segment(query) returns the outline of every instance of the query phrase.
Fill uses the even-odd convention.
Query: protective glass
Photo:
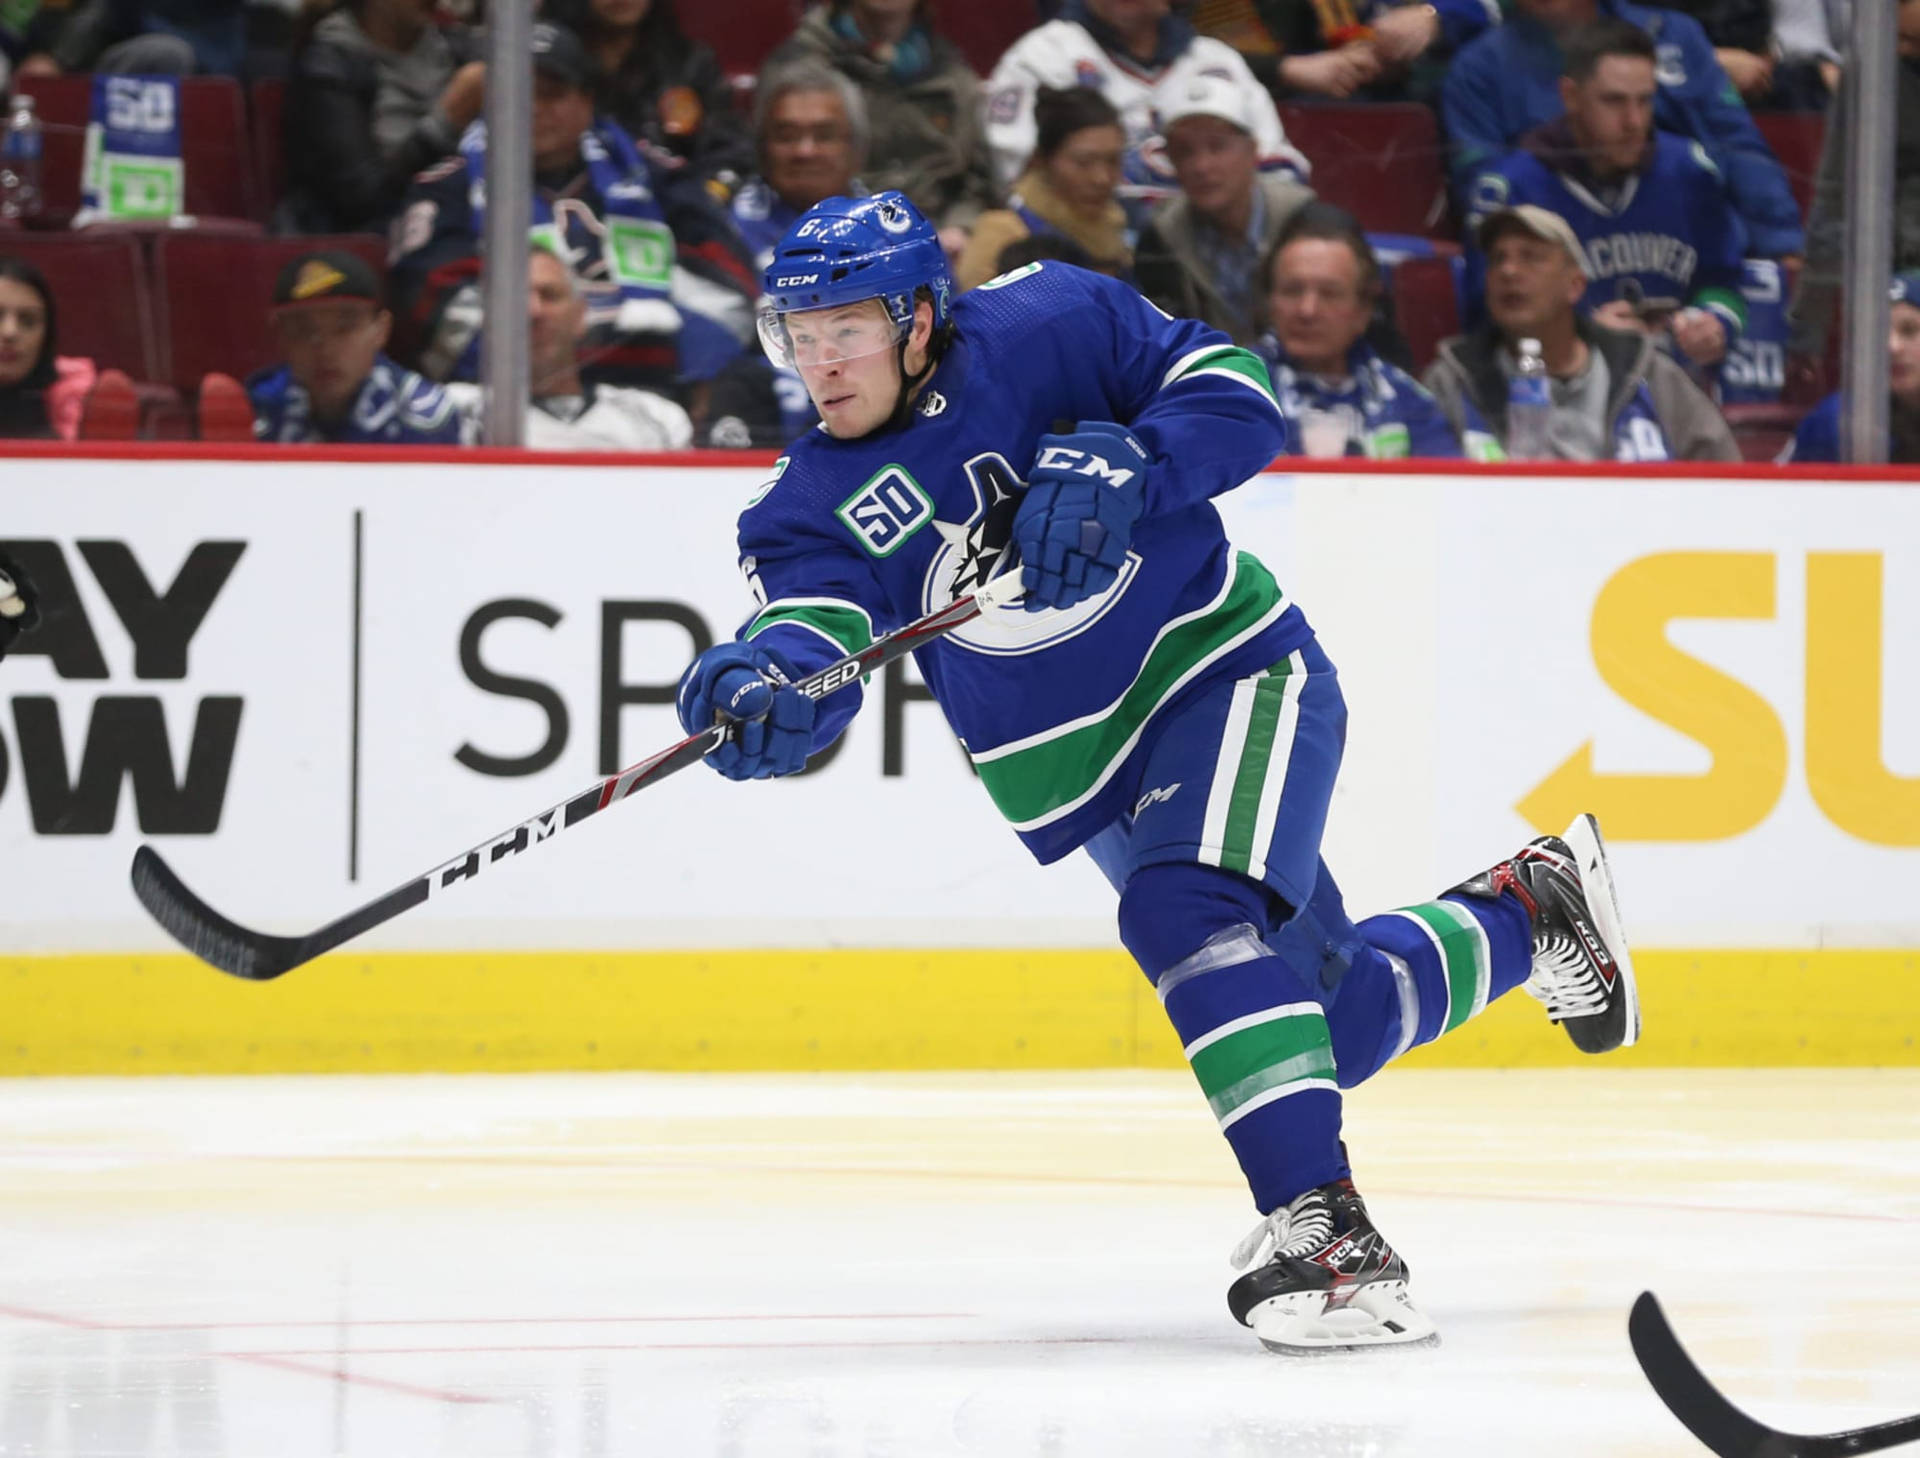
[[[852,361],[896,348],[906,331],[889,317],[876,299],[857,303],[783,314],[770,304],[761,306],[758,316],[759,336],[768,358],[778,366],[805,369]]]

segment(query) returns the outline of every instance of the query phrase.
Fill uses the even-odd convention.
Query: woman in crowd
[[[463,27],[436,24],[434,0],[308,0],[291,56],[283,125],[288,190],[277,221],[283,231],[309,234],[384,230],[414,174],[456,150],[461,133],[481,113],[485,73],[472,35]]]
[[[630,135],[653,142],[687,161],[704,176],[732,185],[755,171],[755,151],[749,130],[733,106],[729,85],[712,48],[684,35],[672,0],[549,0],[543,15],[582,36],[600,71],[594,94],[598,110],[616,120]]]
[[[1008,245],[1028,236],[1060,235],[1070,239],[1086,251],[1099,271],[1127,279],[1132,269],[1132,239],[1123,210],[1117,200],[1126,140],[1118,112],[1103,94],[1090,88],[1042,88],[1035,99],[1036,145],[1026,169],[1015,184],[1007,208],[982,213],[955,270],[957,288],[967,290],[994,276],[998,258]]]
[[[56,357],[57,328],[54,298],[40,270],[25,259],[0,256],[0,439],[73,439],[77,434],[83,401],[97,378],[92,360]]]

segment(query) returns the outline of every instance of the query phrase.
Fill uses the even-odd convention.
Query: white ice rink
[[[1349,1102],[1348,1141],[1376,1219],[1413,1264],[1415,1294],[1440,1323],[1440,1347],[1291,1360],[1266,1354],[1225,1312],[1226,1253],[1255,1219],[1224,1147],[1187,1075],[586,1076],[8,1081],[0,1110],[0,1453],[15,1455],[435,1458],[897,1458],[957,1454],[1021,1458],[1689,1455],[1702,1452],[1656,1401],[1633,1363],[1623,1332],[1629,1302],[1650,1285],[1709,1375],[1757,1417],[1820,1432],[1920,1412],[1920,1071],[1621,1072],[1599,1065],[1573,1073],[1389,1073]]]

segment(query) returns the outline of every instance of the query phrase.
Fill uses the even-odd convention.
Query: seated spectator
[[[21,76],[73,73],[242,75],[246,58],[246,25],[243,7],[232,0],[77,0],[69,6],[42,5],[27,29],[26,56],[16,71]]]
[[[1260,268],[1289,219],[1314,196],[1306,187],[1277,173],[1261,172],[1259,148],[1244,89],[1220,77],[1198,76],[1173,95],[1165,116],[1166,150],[1181,191],[1157,210],[1139,242],[1135,278],[1140,291],[1168,314],[1201,320],[1229,334],[1237,344],[1250,345],[1262,331],[1264,314]]]
[[[1144,227],[1154,206],[1173,195],[1177,181],[1164,155],[1163,119],[1193,84],[1216,82],[1238,93],[1262,170],[1285,170],[1304,180],[1311,171],[1306,159],[1286,142],[1274,101],[1231,45],[1196,33],[1189,19],[1169,13],[1169,0],[1067,0],[1059,17],[1027,33],[1004,53],[988,83],[987,135],[999,184],[1010,187],[1030,161],[1036,137],[1035,102],[1040,88],[1085,86],[1102,92],[1120,113],[1128,144],[1120,197],[1136,227]]]
[[[1358,222],[1340,210],[1316,201],[1297,212],[1279,237],[1268,263],[1270,331],[1254,347],[1267,363],[1288,428],[1286,452],[1293,455],[1448,458],[1463,456],[1462,441],[1430,393],[1408,374],[1387,361],[1366,337],[1381,295],[1380,267]],[[1497,442],[1483,430],[1468,430],[1468,453],[1483,461],[1503,458]]]
[[[1552,404],[1547,445],[1554,459],[1576,461],[1739,460],[1740,455],[1730,430],[1711,400],[1646,335],[1608,329],[1581,316],[1576,308],[1588,285],[1580,244],[1563,218],[1536,206],[1524,205],[1493,213],[1479,226],[1477,242],[1487,257],[1487,323],[1474,333],[1444,340],[1424,379],[1458,433],[1491,427],[1508,449],[1507,400],[1519,340],[1538,339],[1549,376]]]
[[[1798,106],[1782,105],[1779,109],[1824,110],[1839,87],[1841,75],[1841,46],[1845,44],[1849,0],[1773,0],[1771,50],[1790,73],[1811,67],[1820,84],[1818,88],[1808,88]]]
[[[442,388],[396,364],[383,353],[393,320],[381,302],[378,281],[364,260],[348,252],[321,251],[291,259],[276,279],[271,320],[274,337],[285,363],[258,371],[246,381],[258,439],[278,443],[362,443],[456,445],[471,443],[472,435],[465,418]]]
[[[692,442],[692,425],[684,409],[668,398],[645,390],[596,384],[582,379],[577,348],[586,331],[586,307],[579,281],[565,262],[544,247],[535,246],[529,258],[529,402],[523,444],[536,450],[651,451],[683,449]],[[447,386],[447,392],[473,420],[477,431],[485,402],[481,385],[460,383]]]
[[[1441,4],[1389,3],[1378,0],[1199,0],[1193,15],[1198,30],[1233,45],[1261,81],[1277,94],[1348,98],[1359,90],[1381,99],[1406,94],[1411,71],[1424,58],[1429,58],[1413,94],[1429,94],[1438,79],[1432,62],[1456,50],[1499,20],[1499,6],[1476,0],[1444,0]]]
[[[617,121],[632,137],[649,142],[688,162],[703,178],[714,178],[730,189],[752,169],[753,153],[746,126],[734,108],[729,83],[711,47],[684,35],[673,0],[547,0],[542,16],[580,35],[597,65],[596,109]]]
[[[980,119],[980,81],[959,51],[933,28],[925,0],[830,0],[807,11],[793,36],[772,54],[770,66],[806,57],[821,60],[845,74],[863,91],[871,124],[866,177],[876,190],[902,190],[940,231],[948,254],[957,254],[977,215],[996,201],[997,194]]]
[[[1477,177],[1470,191],[1476,221],[1487,214],[1521,203],[1537,204],[1565,220],[1582,246],[1589,281],[1581,306],[1607,328],[1637,332],[1665,340],[1702,370],[1719,363],[1747,320],[1742,290],[1744,233],[1719,173],[1700,144],[1653,130],[1656,59],[1651,37],[1625,21],[1603,18],[1568,35],[1561,91],[1567,114],[1522,136],[1520,148]],[[1478,300],[1485,259],[1470,253],[1471,294]]]
[[[734,223],[761,272],[771,261],[774,244],[809,208],[828,197],[864,195],[871,190],[855,176],[865,157],[869,123],[862,93],[844,74],[817,60],[802,59],[769,67],[762,75],[756,96],[754,128],[758,144],[760,173],[738,188],[730,204]]]
[[[418,0],[346,0],[327,9],[306,12],[291,55],[282,122],[288,186],[275,223],[284,231],[316,234],[384,230],[414,175],[455,150],[461,133],[482,111],[485,68],[465,27],[434,24],[431,7]]]
[[[1790,313],[1791,336],[1789,352],[1807,362],[1802,368],[1812,368],[1824,355],[1840,291],[1846,221],[1846,145],[1852,101],[1844,88],[1837,96],[1829,114],[1810,212],[1807,257]],[[1897,45],[1901,63],[1896,67],[1893,266],[1896,272],[1920,269],[1920,0],[1901,0],[1897,12]]]
[[[1451,64],[1443,88],[1443,121],[1449,139],[1454,183],[1464,197],[1474,178],[1512,149],[1526,132],[1563,114],[1559,83],[1565,68],[1561,48],[1570,33],[1602,16],[1626,20],[1648,33],[1662,59],[1656,69],[1655,128],[1700,143],[1722,175],[1746,230],[1748,253],[1768,259],[1802,255],[1806,237],[1783,171],[1733,90],[1697,22],[1678,12],[1639,5],[1631,0],[1515,0],[1511,18],[1466,46]]]
[[[1890,435],[1887,461],[1898,464],[1920,464],[1920,270],[1898,274],[1892,284],[1889,339]],[[1821,401],[1801,423],[1795,437],[1779,457],[1780,463],[1837,462],[1845,458],[1841,447],[1843,398],[1837,391]]]
[[[52,439],[60,436],[53,423],[50,396],[56,384],[56,312],[53,296],[40,270],[28,261],[0,255],[0,439]]]
[[[1004,275],[1025,268],[1032,263],[1053,261],[1065,263],[1082,268],[1093,269],[1093,260],[1086,250],[1067,236],[1058,234],[1033,234],[1012,241],[1001,250],[995,262],[996,276]]]
[[[534,26],[535,89],[532,110],[535,232],[583,281],[587,301],[589,373],[603,382],[671,392],[681,378],[707,379],[740,351],[752,333],[757,281],[736,232],[702,180],[593,111],[590,62],[573,33],[545,23]],[[461,139],[461,153],[416,177],[393,228],[395,291],[423,373],[442,381],[478,379],[483,306],[479,282],[485,199],[476,183],[486,172],[486,127],[476,121]]]
[[[1126,141],[1115,109],[1098,91],[1086,88],[1059,90],[1042,87],[1035,105],[1037,136],[1033,158],[1015,186],[1007,208],[982,214],[955,269],[956,288],[965,291],[997,275],[1000,252],[1019,238],[1035,235],[1065,235],[1082,247],[1097,270],[1123,279],[1131,274],[1132,255],[1126,217],[1116,198]]]

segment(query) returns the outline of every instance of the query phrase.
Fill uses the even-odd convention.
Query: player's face
[[[39,293],[26,283],[13,279],[0,279],[0,388],[15,385],[31,373],[44,345],[46,330],[46,310]]]
[[[1189,116],[1168,128],[1167,153],[1180,185],[1195,209],[1206,216],[1233,210],[1250,198],[1258,169],[1258,151],[1251,136],[1225,120],[1208,116]]]
[[[1920,307],[1902,302],[1891,307],[1889,379],[1891,392],[1905,403],[1920,405]]]
[[[1584,290],[1586,281],[1560,244],[1511,227],[1495,237],[1487,257],[1487,308],[1495,323],[1512,338],[1535,336],[1571,316],[1575,302]]]
[[[793,91],[781,96],[766,119],[763,146],[767,181],[777,195],[790,206],[802,212],[828,197],[850,194],[855,163],[852,127],[838,93],[821,91]]]
[[[1653,63],[1637,56],[1608,56],[1601,59],[1592,75],[1584,81],[1563,81],[1562,94],[1572,131],[1599,171],[1625,172],[1637,163],[1652,132],[1655,80]]]
[[[535,394],[545,393],[542,387],[571,375],[576,367],[574,348],[585,326],[585,301],[577,294],[567,268],[556,256],[542,249],[534,249],[529,260],[529,343],[531,384]]]
[[[284,307],[272,317],[276,340],[295,381],[309,394],[316,417],[333,421],[345,415],[387,341],[391,320],[390,314],[363,300],[342,299]]]
[[[1093,126],[1072,133],[1043,165],[1046,180],[1069,206],[1079,211],[1092,213],[1110,204],[1120,181],[1125,141],[1124,134],[1118,126]]]
[[[536,168],[552,171],[578,162],[581,136],[593,123],[593,104],[589,93],[548,74],[536,73],[532,111],[532,149]]]
[[[1349,246],[1337,240],[1302,238],[1288,245],[1275,259],[1270,312],[1272,325],[1290,359],[1306,371],[1327,374],[1344,373],[1346,355],[1368,326],[1372,302],[1365,292],[1362,267]]]
[[[789,313],[784,320],[795,365],[830,435],[848,440],[866,435],[884,423],[894,410],[902,380],[897,347],[899,331],[877,298],[841,307]]]

